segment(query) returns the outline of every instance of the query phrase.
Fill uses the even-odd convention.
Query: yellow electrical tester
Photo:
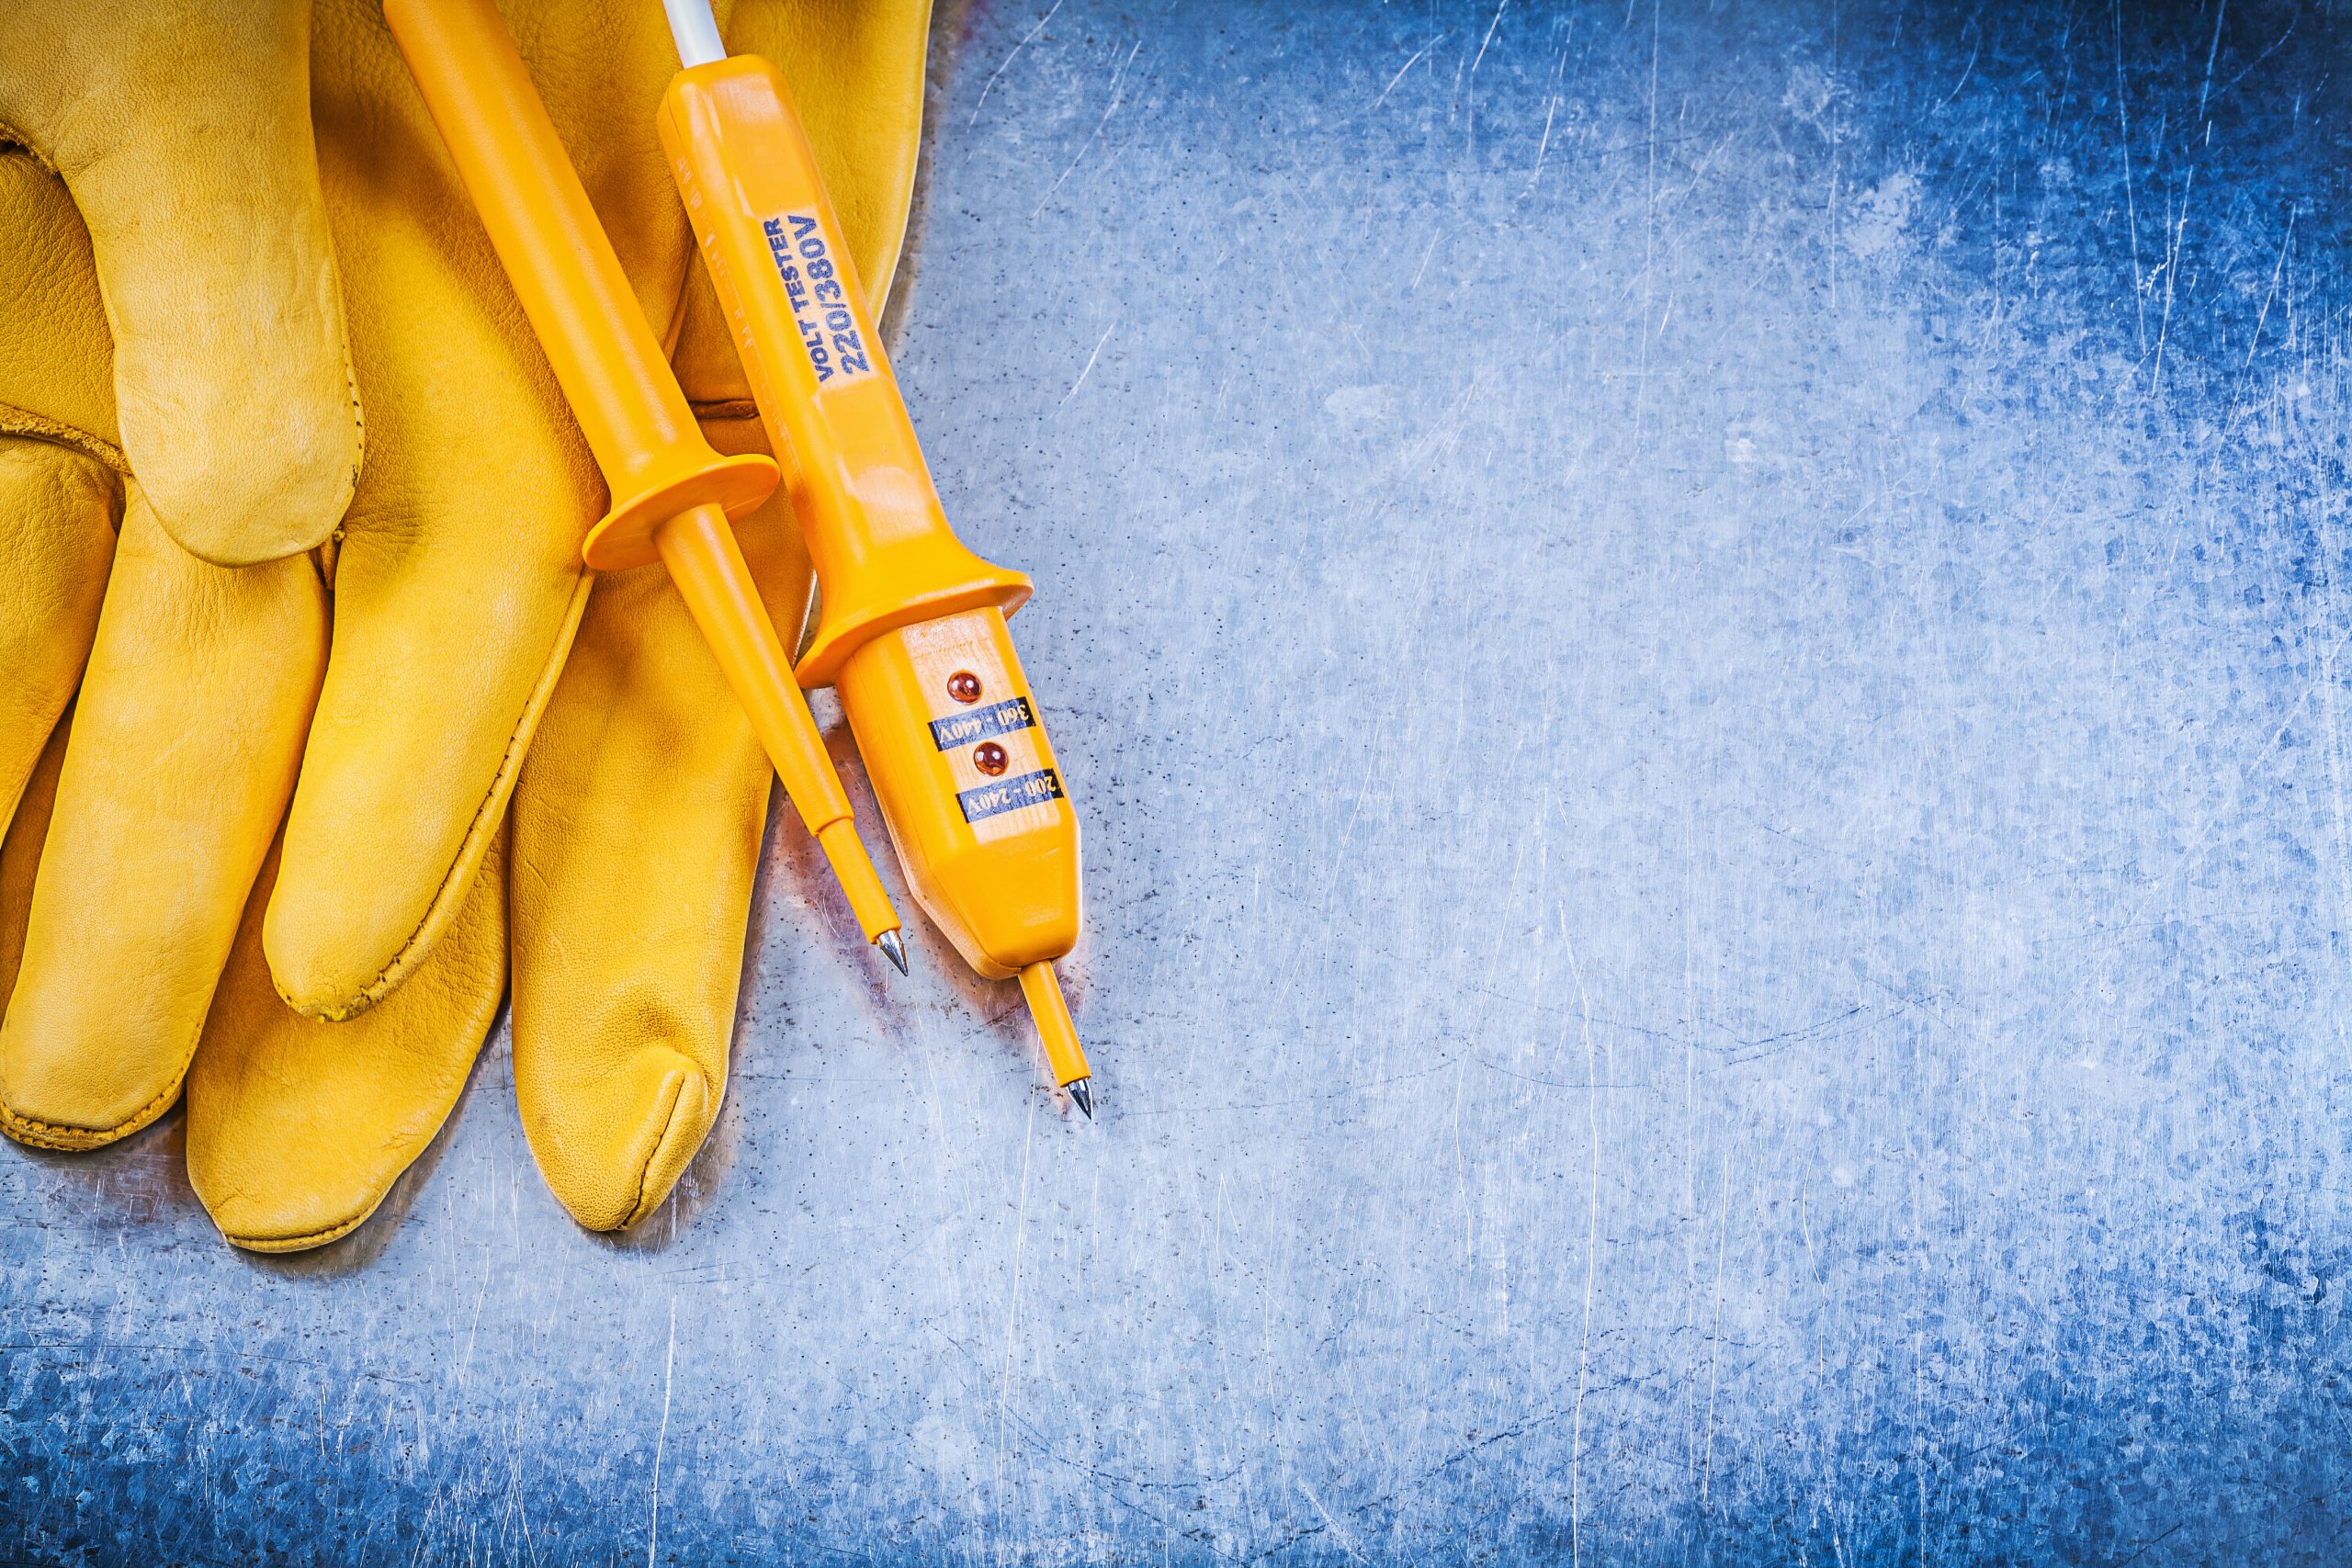
[[[819,579],[822,615],[797,677],[805,687],[835,684],[915,897],[970,964],[986,977],[1021,979],[1057,1079],[1091,1117],[1091,1077],[1051,964],[1076,943],[1080,915],[1080,829],[1005,622],[1031,593],[1027,577],[986,562],[960,544],[947,523],[785,83],[774,66],[756,56],[725,56],[699,0],[671,0],[669,9],[686,69],[668,86],[659,118],[660,135],[780,463]]]

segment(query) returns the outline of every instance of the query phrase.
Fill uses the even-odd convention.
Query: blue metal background
[[[962,976],[935,936],[906,985],[854,955],[797,832],[771,847],[727,1113],[672,1209],[620,1242],[574,1229],[536,1179],[495,1043],[447,1134],[360,1237],[290,1261],[232,1254],[186,1190],[175,1121],[96,1156],[0,1156],[0,1557],[42,1562],[2327,1563],[2351,1558],[2346,928],[2352,908],[2346,437],[2352,17],[2341,5],[1267,5],[1021,0],[942,17],[927,191],[897,320],[897,353],[951,508],[978,548],[1039,575],[1023,644],[1090,836],[1090,933],[1070,968],[1104,1119],[1075,1125],[1044,1095],[1013,994]]]

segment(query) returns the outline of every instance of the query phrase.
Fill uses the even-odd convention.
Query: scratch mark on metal
[[[1570,1530],[1572,1568],[1580,1568],[1583,1513],[1582,1461],[1586,1396],[1588,1388],[1599,1247],[1600,1188],[1599,1094],[1594,1092],[1586,1098],[1588,1146],[1588,1223],[1585,1250],[1585,1271],[1571,1444]],[[1590,1001],[1577,952],[1562,907],[1560,913],[1562,942],[1577,990],[1588,1079],[1597,1082],[1600,1077],[1592,1032]]]
[[[2227,10],[2227,0],[2221,0],[2216,8],[2215,20],[2199,96],[2198,116],[2201,120],[2206,115],[2220,40]]]
[[[2144,318],[2144,287],[2138,241],[2134,181],[2132,166],[2124,44],[2120,0],[2110,0],[2116,47],[2117,111],[2119,122],[2119,144],[2121,153],[2138,338],[2143,353],[2147,349]]]
[[[1123,100],[1125,74],[1140,50],[1142,40],[1139,37],[1127,56],[1114,71],[1112,80],[1110,99],[1096,126],[1069,164],[1048,190],[1031,214],[1033,220],[1042,214],[1054,197],[1084,160],[1092,148]]]
[[[1476,91],[1477,72],[1486,56],[1509,0],[1498,0],[1495,12],[1467,73],[1465,92],[1465,145],[1475,145]]]
[[[1408,287],[1409,290],[1419,287],[1443,231],[1442,229],[1437,229],[1432,233],[1420,262]]]
[[[1527,183],[1521,193],[1521,200],[1524,199],[1534,192],[1543,172],[1559,99],[1557,95],[1553,95],[1548,102],[1544,128],[1539,145],[1538,154]]]
[[[668,1340],[665,1354],[664,1393],[651,1477],[651,1495],[647,1562],[650,1568],[655,1568],[658,1548],[662,1468],[672,1406],[676,1335],[676,1301],[673,1295],[669,1302]]]
[[[1983,39],[1981,28],[1971,18],[1971,28],[1974,36],[1970,57],[1960,76],[1952,87],[1927,116],[1921,118],[1923,121],[1935,118],[1952,102],[1972,77],[1981,52]]]
[[[1017,1196],[1012,1266],[1008,1294],[1005,1341],[997,1404],[1000,1420],[1000,1450],[1002,1443],[1001,1423],[1012,1416],[1011,1383],[1017,1349],[1021,1287],[1025,1255],[1026,1209],[1035,1142],[1036,1099],[1033,1095],[1024,1134],[1022,1168]]]
[[[1367,114],[1376,111],[1413,66],[1423,59],[1435,45],[1450,34],[1442,32],[1433,37],[1411,56],[1389,81],[1367,109]]]
[[[1055,0],[1055,4],[1014,46],[987,80],[967,125],[976,124],[980,113],[998,81],[1025,47],[1039,36],[1067,0]]]
[[[1114,316],[1111,324],[1106,327],[1095,344],[1080,372],[1054,411],[1057,416],[1067,406],[1087,378],[1098,358],[1102,348],[1119,322]]]
[[[2178,220],[2172,232],[2165,266],[2165,299],[2149,391],[2152,400],[2158,395],[2162,384],[2165,351],[2169,335],[2177,280],[2180,271],[2180,253],[2189,212],[2189,200],[2195,181],[2198,166],[2191,164],[2185,178]]]
[[[2277,296],[2286,260],[2291,247],[2298,213],[2290,208],[2278,253],[2265,297],[2250,336],[2246,356],[2241,370],[2241,378],[2250,370],[2260,345],[2261,335]]]

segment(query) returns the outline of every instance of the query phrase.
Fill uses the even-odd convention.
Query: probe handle
[[[779,474],[768,457],[723,457],[706,442],[493,0],[386,0],[386,18],[615,499],[614,508],[582,544],[585,563],[600,571],[663,559],[803,820],[820,841],[868,941],[879,941],[900,924],[854,832],[850,807],[729,524],[772,493]],[[895,937],[885,949],[904,966]]]
[[[500,13],[491,0],[385,0],[385,16],[473,203],[616,500],[637,493],[659,471],[715,456],[707,444]]]

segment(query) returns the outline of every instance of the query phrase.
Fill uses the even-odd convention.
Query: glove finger
[[[404,987],[361,1019],[337,1025],[313,1021],[289,1010],[276,992],[262,950],[261,924],[278,861],[274,852],[257,882],[187,1080],[187,1162],[192,1186],[228,1242],[249,1250],[283,1253],[320,1246],[346,1235],[368,1218],[447,1122],[496,1014],[506,983],[503,839],[493,842],[480,876],[447,936]]]
[[[580,1224],[599,1231],[630,1225],[660,1206],[704,1140],[723,1099],[749,908],[772,773],[742,712],[662,568],[650,567],[601,580],[514,795],[510,879],[515,1088],[525,1129],[548,1185]],[[780,498],[742,522],[739,534],[774,618],[789,637],[807,615],[810,579],[797,529]],[[705,425],[720,451],[762,450],[755,423]]]
[[[286,830],[280,876],[265,921],[264,945],[281,996],[300,1013],[328,1021],[353,1018],[389,994],[421,963],[463,905],[587,600],[578,543],[600,513],[604,489],[419,98],[377,14],[345,0],[319,12],[322,66],[315,90],[322,164],[350,296],[352,348],[370,412],[370,457],[344,531],[335,568],[334,650]]]
[[[114,443],[109,343],[85,233],[62,182],[25,154],[0,154],[0,671],[9,673],[0,683],[0,819],[5,819],[80,678],[102,603],[120,505],[120,455]]]
[[[0,670],[10,673],[0,686],[0,821],[6,818],[74,692],[95,635],[115,543],[114,519],[121,492],[112,470],[83,452],[44,441],[0,434]]]
[[[284,558],[321,544],[345,509],[360,458],[359,417],[345,349],[334,265],[319,188],[309,115],[309,8],[304,0],[173,7],[132,22],[106,9],[51,0],[11,7],[9,48],[0,53],[0,122],[62,177],[86,227],[113,341],[113,380],[123,450],[165,530],[205,560],[233,565]]]
[[[86,231],[63,183],[28,154],[0,150],[0,432],[37,435],[85,451],[119,472],[126,471],[114,413],[112,345]]]
[[[21,970],[0,1032],[0,1129],[21,1141],[62,1148],[94,1147],[142,1127],[175,1099],[249,892],[286,805],[324,658],[326,604],[311,562],[300,558],[232,571],[195,558],[167,537],[134,484],[81,693],[27,922]]]
[[[0,836],[0,1014],[5,1012],[21,964],[27,920],[42,846],[51,818],[57,784],[71,728],[70,715],[57,723],[31,770],[4,836]]]
[[[747,0],[719,20],[730,51],[763,55],[777,66],[792,92],[870,307],[878,317],[888,300],[906,231],[919,160],[930,0]],[[704,268],[696,265],[685,283],[673,358],[684,389],[704,415],[749,416],[752,391],[732,344],[729,325]]]

